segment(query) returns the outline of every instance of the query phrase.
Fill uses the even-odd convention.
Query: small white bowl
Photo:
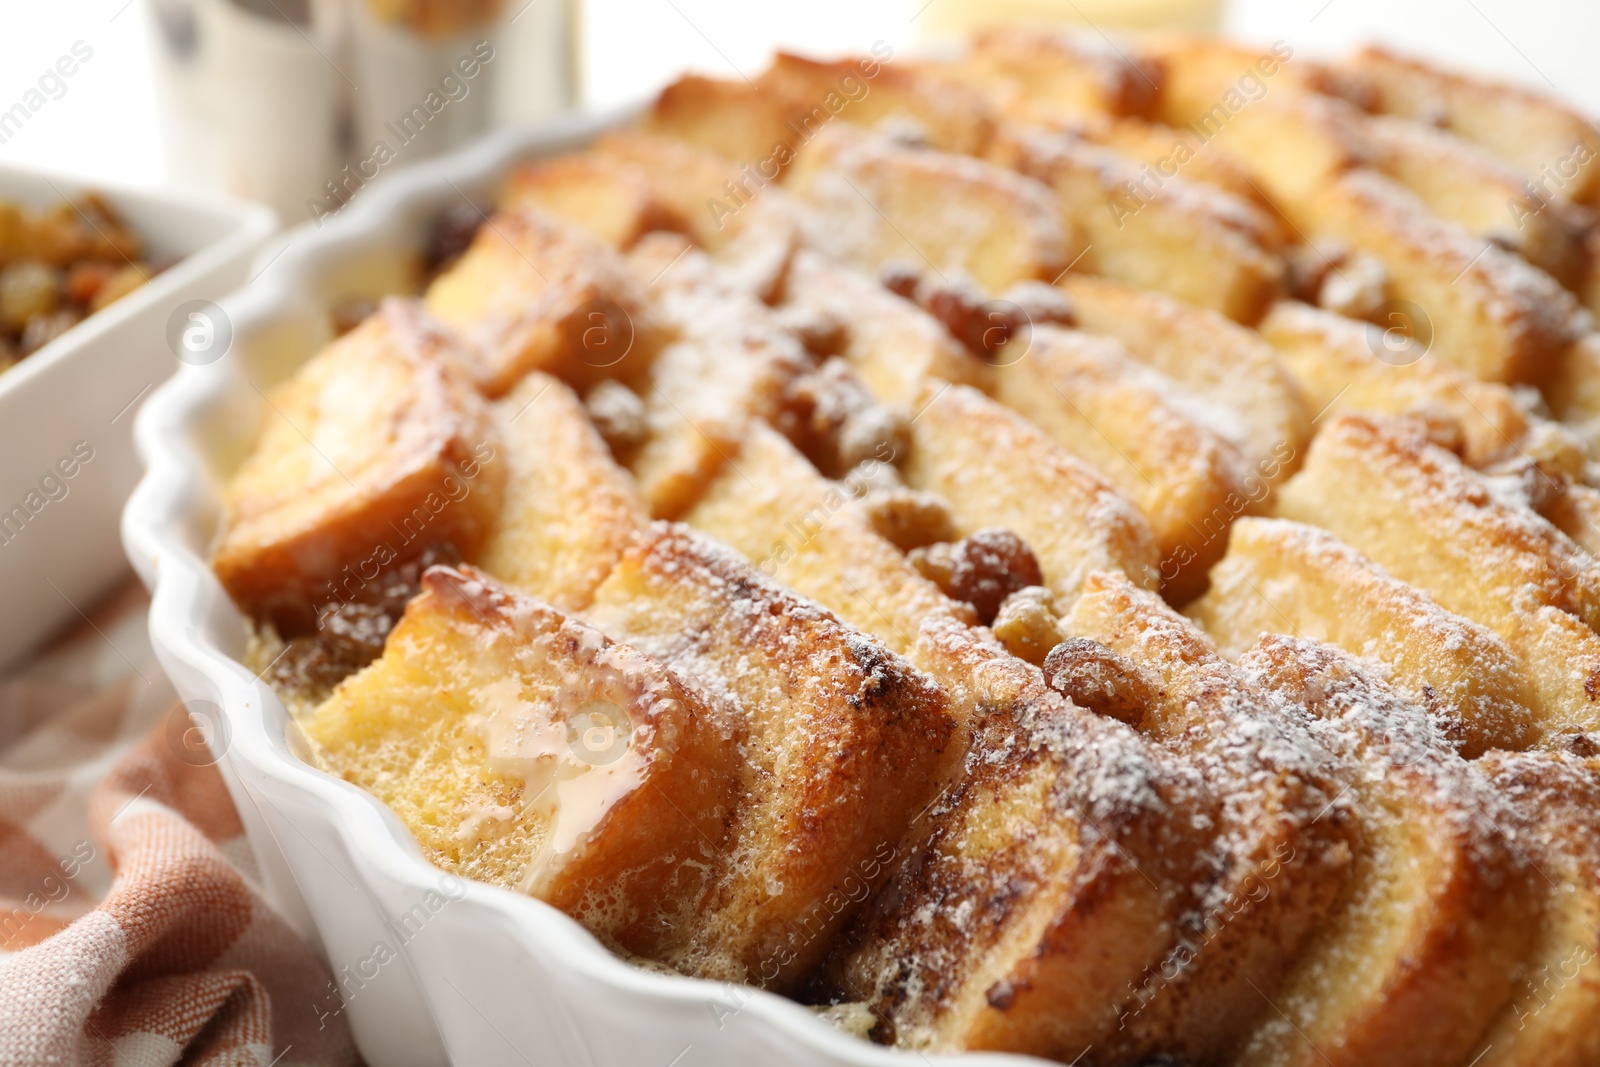
[[[96,191],[143,240],[146,253],[180,260],[139,289],[88,318],[0,375],[0,588],[6,595],[6,611],[0,614],[0,664],[6,664],[80,614],[128,574],[118,545],[118,514],[140,475],[132,447],[135,407],[180,364],[167,342],[168,319],[186,300],[215,299],[244,282],[250,258],[276,226],[272,213],[264,208],[187,192],[133,190],[8,164],[0,166],[0,198],[40,208]]]
[[[246,642],[243,620],[210,570],[207,559],[219,518],[218,483],[242,457],[260,420],[261,391],[289,374],[327,338],[326,309],[338,297],[393,291],[434,213],[460,196],[490,194],[513,161],[575,149],[626,115],[565,119],[492,137],[471,148],[382,179],[322,228],[294,231],[285,252],[254,284],[223,302],[235,330],[234,351],[213,366],[186,366],[151,398],[137,420],[137,442],[149,471],[123,514],[126,548],[153,593],[150,632],[157,655],[193,712],[216,723],[211,748],[239,809],[274,904],[321,947],[346,1002],[308,990],[324,1010],[345,1012],[366,1060],[389,1067],[555,1063],[603,1067],[801,1066],[904,1067],[938,1062],[980,1067],[1040,1061],[993,1054],[927,1057],[884,1049],[843,1033],[799,1004],[749,988],[646,971],[619,960],[563,913],[531,897],[449,876],[428,864],[400,821],[372,796],[297,759],[288,714],[270,689],[237,661]]]

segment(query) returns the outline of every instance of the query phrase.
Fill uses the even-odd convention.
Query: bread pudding
[[[827,62],[784,54],[751,82],[684,77],[632,126],[510,173],[495,211],[417,297],[390,297],[268,395],[256,445],[229,480],[215,572],[256,628],[252,659],[293,711],[311,759],[389,805],[439,868],[538,897],[638,963],[756,987],[870,1020],[870,1040],[925,1054],[997,1049],[1079,1064],[1600,1064],[1600,380],[1593,129],[1559,102],[1371,49],[1335,63],[1193,37],[1139,40],[1118,51],[1045,30],[1003,29],[938,62],[873,54]]]

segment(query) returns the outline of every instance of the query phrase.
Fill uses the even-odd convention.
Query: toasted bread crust
[[[1361,844],[1349,893],[1292,972],[1280,1002],[1288,1006],[1289,1018],[1267,1018],[1252,1037],[1238,1061],[1247,1064],[1317,1063],[1330,1054],[1338,1064],[1466,1063],[1479,1047],[1483,1022],[1511,998],[1513,972],[1536,934],[1536,873],[1517,842],[1511,807],[1441,739],[1426,712],[1389,691],[1344,654],[1310,641],[1270,636],[1241,658],[1240,667],[1252,680],[1311,712],[1313,735],[1348,763],[1347,786],[1357,796],[1353,809],[1361,825]]]
[[[1032,421],[1066,449],[1086,460],[1139,506],[1151,524],[1161,554],[1160,577],[1168,596],[1180,604],[1203,589],[1205,571],[1225,551],[1227,526],[1237,517],[1261,506],[1270,494],[1270,481],[1251,474],[1234,446],[1202,422],[1170,379],[1127,358],[1119,341],[1069,331],[1035,327],[1026,355],[1000,368],[997,398]]]

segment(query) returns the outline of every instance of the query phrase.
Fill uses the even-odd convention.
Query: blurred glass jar
[[[153,21],[169,178],[179,183],[222,190],[270,204],[287,225],[327,218],[380,174],[460,145],[491,128],[556,113],[572,105],[575,81],[569,0],[145,0]]]

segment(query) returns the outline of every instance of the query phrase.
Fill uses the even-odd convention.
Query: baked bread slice
[[[1600,799],[1595,756],[1589,744],[1579,744],[1580,753],[1491,753],[1480,765],[1485,776],[1519,815],[1518,840],[1537,872],[1539,936],[1514,984],[1512,1001],[1496,1015],[1480,1039],[1481,1063],[1503,1067],[1531,1067],[1535,1064],[1569,1067],[1594,1062],[1600,1051],[1594,1030],[1588,1023],[1600,1008],[1600,985],[1592,967],[1600,947],[1600,891],[1594,875],[1599,866],[1593,816]]]
[[[660,330],[647,315],[643,298],[615,251],[581,228],[529,207],[486,218],[465,255],[432,283],[425,298],[427,310],[459,334],[473,356],[467,365],[477,386],[491,397],[505,394],[524,374],[538,369],[581,385],[637,371],[646,365],[661,341]]]
[[[1397,577],[1425,591],[1444,607],[1495,631],[1522,660],[1533,691],[1538,730],[1547,738],[1595,728],[1595,672],[1600,670],[1600,639],[1591,627],[1600,616],[1600,573],[1593,558],[1529,509],[1497,497],[1490,484],[1464,466],[1450,453],[1428,442],[1416,426],[1347,413],[1332,420],[1314,442],[1302,471],[1283,488],[1276,502],[1276,515],[1324,527]]]
[[[1426,709],[1443,737],[1458,745],[1462,756],[1475,759],[1494,747],[1517,751],[1533,741],[1536,699],[1513,652],[1497,635],[1480,625],[1446,611],[1419,589],[1395,578],[1324,530],[1283,520],[1246,517],[1232,525],[1226,557],[1211,570],[1209,591],[1185,609],[1217,642],[1222,655],[1234,659],[1250,649],[1263,634],[1287,633],[1332,645],[1382,665],[1390,683]]]
[[[1139,666],[1155,688],[1134,727],[1195,768],[1220,800],[1210,852],[1214,866],[1174,958],[1179,965],[1156,976],[1116,1044],[1126,1062],[1145,1044],[1186,1059],[1207,1062],[1223,1058],[1271,1008],[1315,934],[1325,926],[1353,875],[1352,863],[1361,835],[1346,808],[1337,758],[1310,733],[1296,712],[1221,658],[1198,627],[1117,572],[1094,574],[1062,624],[1067,632],[1094,640]]]
[[[1272,485],[1291,474],[1310,436],[1309,420],[1319,409],[1308,411],[1300,390],[1276,354],[1254,330],[1244,328],[1220,315],[1162,295],[1084,274],[1068,273],[1057,283],[1072,299],[1079,330],[1112,337],[1122,343],[1131,357],[1174,380],[1192,396],[1215,409],[1226,409],[1238,415],[1214,424],[1232,442],[1252,468],[1250,478]]]
[[[1426,711],[1387,689],[1347,656],[1310,641],[1270,636],[1241,658],[1239,668],[1259,684],[1309,712],[1311,734],[1348,764],[1345,781],[1362,835],[1346,894],[1297,961],[1280,995],[1236,1060],[1242,1064],[1462,1064],[1479,1051],[1483,1026],[1511,997],[1516,973],[1537,933],[1538,876],[1518,839],[1511,808],[1488,782],[1444,743]]]
[[[1197,406],[1168,377],[1127,357],[1125,348],[1114,339],[1041,326],[1032,330],[1026,355],[999,368],[997,398],[1031,421],[1062,446],[1090,463],[1139,507],[1149,521],[1161,554],[1160,578],[1169,597],[1180,604],[1203,589],[1205,571],[1225,550],[1227,528],[1236,517],[1264,504],[1270,494],[1270,484],[1259,478],[1251,482],[1246,464],[1234,446],[1208,425]]]
[[[820,607],[776,585],[734,553],[681,527],[656,523],[624,558],[597,592],[587,617],[604,632],[617,634],[694,679],[710,700],[728,706],[747,736],[739,755],[741,800],[728,814],[728,860],[717,872],[697,928],[686,944],[660,957],[688,973],[792,990],[828,952],[834,936],[885,876],[905,829],[934,798],[960,748],[948,697],[927,675]]]
[[[1552,194],[1573,203],[1591,204],[1600,190],[1600,139],[1584,117],[1549,97],[1492,80],[1463,76],[1373,45],[1357,51],[1342,67],[1369,98],[1375,110],[1442,127],[1470,141],[1477,142],[1516,167],[1528,180],[1548,188],[1552,171],[1560,177]]]
[[[265,400],[263,422],[253,450],[224,488],[226,526],[213,553],[213,568],[233,599],[286,633],[306,632],[315,624],[318,605],[352,600],[385,569],[417,557],[430,546],[447,543],[469,553],[482,541],[498,509],[504,480],[503,465],[494,462],[500,442],[486,403],[471,387],[465,351],[413,302],[392,299],[355,330],[327,346]]]
[[[1094,1064],[1121,1062],[1107,1048],[1136,1008],[1143,981],[1172,957],[1195,878],[1203,873],[1204,822],[1214,803],[1194,777],[1168,763],[1120,724],[1083,712],[1045,686],[1037,670],[977,642],[964,627],[935,623],[924,629],[918,657],[947,663],[976,701],[995,710],[976,722],[963,773],[924,816],[896,874],[839,949],[819,988],[827,999],[865,1002],[879,1022],[874,1035],[923,1052],[993,1049]]]
[[[602,939],[628,952],[657,957],[679,952],[701,922],[742,785],[738,744],[745,728],[667,667],[574,618],[471,570],[430,568],[378,661],[348,679],[300,726],[321,766],[371,792],[399,816],[433,862],[452,873],[529,893],[571,914]]]
[[[479,567],[544,602],[566,611],[582,610],[648,517],[633,482],[615,462],[577,396],[563,382],[535,371],[492,407],[504,476],[501,504],[481,545],[469,556]]]
[[[893,263],[944,275],[963,272],[989,293],[998,294],[1018,281],[1055,278],[1082,248],[1080,236],[1062,222],[1047,190],[1036,181],[976,159],[907,146],[845,125],[831,125],[807,142],[786,177],[785,188],[818,212],[811,243],[831,257],[871,273]]]

